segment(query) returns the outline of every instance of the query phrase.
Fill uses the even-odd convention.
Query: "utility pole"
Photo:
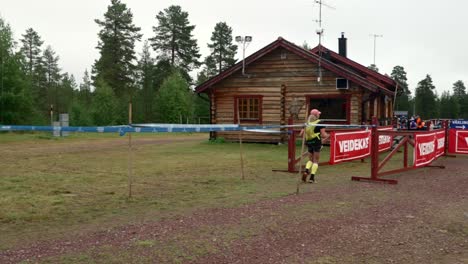
[[[376,66],[376,61],[375,63],[376,55],[376,38],[379,37],[383,37],[383,35],[373,34],[369,35],[374,38],[374,46],[373,61],[373,65]]]

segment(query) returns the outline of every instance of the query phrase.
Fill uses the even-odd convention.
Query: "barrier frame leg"
[[[352,176],[351,179],[353,181],[365,181],[382,183],[391,184],[397,184],[399,181],[392,179],[382,179],[378,178],[379,162],[379,154],[378,150],[379,146],[379,136],[377,126],[378,128],[378,121],[376,117],[373,117],[372,124],[373,124],[372,128],[371,139],[371,177],[366,177]],[[402,144],[398,145],[401,147]]]

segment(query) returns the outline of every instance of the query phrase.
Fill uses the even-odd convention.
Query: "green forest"
[[[88,71],[85,66],[83,77],[78,83],[74,76],[62,70],[60,66],[60,57],[51,45],[46,45],[39,32],[30,27],[18,39],[14,39],[13,30],[7,22],[0,16],[0,124],[18,125],[22,124],[37,125],[47,125],[57,120],[59,113],[68,113],[71,126],[115,125],[128,124],[128,104],[132,103],[132,123],[164,122],[169,123],[209,123],[209,100],[204,94],[200,95],[193,92],[193,87],[216,75],[236,63],[237,45],[233,44],[232,28],[224,22],[219,22],[214,25],[210,42],[206,43],[211,53],[203,59],[193,32],[195,26],[190,23],[189,14],[177,5],[172,5],[156,13],[153,35],[146,39],[142,39],[141,28],[134,24],[132,11],[119,0],[112,0],[102,18],[94,19],[100,29],[97,36],[98,57]],[[410,114],[418,114],[425,118],[468,118],[468,98],[463,80],[454,80],[453,87],[443,87],[444,93],[438,94],[429,74],[415,86],[415,94],[411,94],[407,82],[407,74],[403,66],[395,66],[390,76],[399,83],[395,110],[408,110]],[[135,44],[142,42],[143,46],[141,51],[135,51]],[[374,64],[373,70],[378,71]],[[197,77],[193,78],[195,71]]]

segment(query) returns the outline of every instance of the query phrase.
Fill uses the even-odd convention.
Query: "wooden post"
[[[280,125],[286,125],[286,85],[282,83],[280,91],[281,92],[280,105]],[[281,129],[282,132],[280,138],[281,143],[283,143],[286,141],[287,135],[285,132],[288,131],[284,128]]]
[[[242,141],[242,136],[243,132],[241,128],[239,131],[239,137],[240,151],[240,155],[241,173],[241,179],[243,180],[245,179],[244,172],[243,154]],[[239,104],[237,104],[237,119],[239,127],[240,127],[240,117],[239,112],[240,114],[239,108]]]
[[[378,118],[375,116],[372,117],[372,122],[371,143],[371,179],[376,181],[377,177],[379,164],[379,154],[378,150],[379,146],[379,138],[377,126],[378,126]]]
[[[295,172],[296,148],[295,142],[296,140],[296,136],[294,130],[292,126],[294,122],[293,117],[292,115],[288,120],[288,125],[292,125],[288,128],[289,139],[288,140],[288,172]]]
[[[299,167],[299,173],[296,191],[296,195],[298,195],[301,182],[302,182],[302,159],[304,151],[305,143],[305,135],[306,133],[305,128],[307,127],[304,127],[304,129],[302,137],[302,142],[300,158]],[[306,109],[304,121],[306,121],[303,123],[307,124],[308,119],[309,105],[306,101]]]
[[[449,156],[447,155],[448,149],[448,145],[449,141],[448,143],[449,131],[449,127],[448,120],[444,120],[442,124],[443,124],[443,128],[445,133],[444,140],[445,140],[444,145],[444,156]]]
[[[128,132],[128,197],[131,198],[132,196],[132,143],[131,138],[132,140],[131,133],[132,132]],[[129,102],[129,124],[132,124],[132,104],[133,103]]]
[[[404,168],[407,168],[408,166],[408,142],[409,141],[405,142],[404,147],[404,153],[403,162]],[[409,137],[408,135],[407,135],[403,137],[407,138],[406,137],[410,138]]]
[[[213,91],[211,91],[210,94],[209,99],[210,97],[210,117],[209,124],[217,124],[216,113],[216,108],[215,95]],[[217,136],[216,132],[211,131],[210,134],[209,138],[210,140],[214,140]]]

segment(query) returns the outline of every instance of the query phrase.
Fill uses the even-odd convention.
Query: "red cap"
[[[310,112],[311,115],[317,116],[321,114],[321,112],[317,109],[312,109]]]

